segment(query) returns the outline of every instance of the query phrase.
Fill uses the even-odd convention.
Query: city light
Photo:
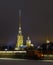
[[[46,40],[46,43],[50,43],[50,41],[48,40]]]
[[[24,37],[22,33],[22,32],[21,19],[20,21],[21,17],[21,10],[19,10],[19,25],[18,32],[16,40],[16,44],[14,49],[11,49],[11,46],[10,49],[12,50],[7,49],[5,45],[4,47],[0,49],[0,57],[14,57],[18,58],[19,57],[24,58],[22,57],[27,58],[25,57],[30,58],[28,57],[33,58],[37,59],[35,58],[42,59],[48,58],[46,59],[50,58],[48,59],[53,58],[53,47],[52,50],[50,46],[53,44],[50,42],[51,41],[47,39],[46,42],[45,42],[40,45],[36,45],[36,48],[35,46],[32,42],[29,36],[27,38],[24,43],[24,38],[22,37]],[[1,49],[2,49],[2,50],[1,51]]]

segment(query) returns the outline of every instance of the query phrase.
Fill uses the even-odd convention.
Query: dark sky
[[[40,41],[38,42],[46,41],[44,40],[48,37],[52,42],[53,38],[53,0],[0,0],[0,42],[5,43],[6,43],[6,42],[11,44],[14,43],[15,43],[16,39],[17,31],[18,33],[18,13],[20,8],[22,12],[22,29],[25,40],[28,34],[30,36],[32,41]]]

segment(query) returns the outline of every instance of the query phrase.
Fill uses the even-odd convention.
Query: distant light
[[[5,49],[6,52],[8,49]]]
[[[21,27],[19,27],[19,30],[21,30]]]
[[[22,48],[26,48],[28,46],[24,45],[19,46]]]
[[[15,50],[19,50],[19,48],[15,48]]]
[[[44,56],[42,53],[41,56]]]
[[[39,48],[40,48],[40,46],[36,47]]]
[[[50,43],[50,41],[48,40],[46,40],[46,43]]]
[[[32,47],[35,45],[31,44]]]

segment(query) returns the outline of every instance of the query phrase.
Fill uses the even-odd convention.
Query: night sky
[[[49,40],[53,41],[53,0],[0,0],[0,43],[5,44],[3,43],[11,44],[15,44],[16,40],[16,38],[18,31],[18,27],[19,23],[18,25],[19,21],[18,23],[19,17],[18,13],[19,15],[19,10],[20,8],[22,12],[22,16],[21,18],[22,22],[21,20],[22,24],[22,30],[24,38],[25,39],[26,39],[28,35],[29,35],[32,41],[35,42],[36,41],[41,42],[46,40],[46,38],[51,39]]]

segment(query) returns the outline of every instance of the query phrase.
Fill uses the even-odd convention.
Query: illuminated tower
[[[29,47],[31,46],[31,41],[28,35],[26,42],[26,46]]]
[[[19,46],[23,46],[23,37],[21,27],[21,10],[19,10],[19,28],[17,37],[17,41],[15,50],[17,50],[21,47]]]

